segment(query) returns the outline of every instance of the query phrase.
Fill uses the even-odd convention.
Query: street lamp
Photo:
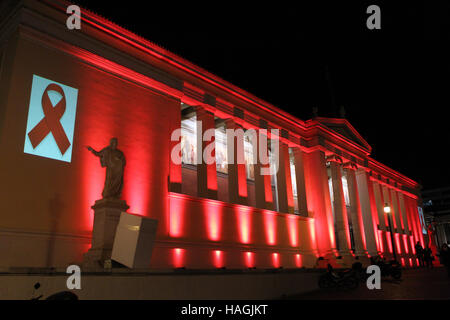
[[[390,234],[391,236],[391,240],[393,252],[393,257],[395,261],[397,260],[396,253],[394,238],[394,235],[392,229],[392,223],[391,210],[390,206],[386,203],[385,202],[384,211],[388,217]]]

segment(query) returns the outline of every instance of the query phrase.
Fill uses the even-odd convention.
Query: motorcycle
[[[376,265],[380,267],[381,275],[382,277],[386,277],[390,276],[394,279],[397,280],[401,279],[402,275],[402,269],[400,264],[396,260],[392,260],[388,262],[381,258],[377,256],[373,258],[371,258],[371,263]]]
[[[78,300],[78,296],[72,292],[68,291],[63,291],[56,293],[49,296],[44,300],[64,300],[71,301]],[[32,301],[40,300],[43,296],[43,294],[40,294],[39,296],[31,298]],[[39,282],[34,285],[34,294],[36,290],[40,288],[40,284]]]
[[[358,287],[359,283],[357,276],[354,270],[350,269],[344,270],[339,272],[335,272],[329,263],[327,266],[327,272],[323,274],[319,277],[319,281],[318,284],[320,289],[334,288],[355,289]]]

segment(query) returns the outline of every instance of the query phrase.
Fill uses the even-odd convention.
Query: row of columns
[[[209,129],[215,128],[215,115],[201,106],[194,107],[197,119],[197,160],[197,186],[197,195],[204,198],[217,199],[217,174],[215,153],[210,151],[215,150],[215,138],[213,134],[204,138],[204,134]],[[289,146],[285,141],[279,140],[279,166],[276,174],[278,211],[286,213],[294,213],[294,200],[291,179],[295,179],[297,185],[299,213],[307,215],[306,193],[302,150],[298,147],[293,148],[296,176],[291,176],[290,165]],[[225,129],[232,129],[235,134],[227,133],[228,181],[228,202],[233,203],[247,205],[248,201],[247,179],[244,155],[244,134],[243,126],[234,119],[230,118],[224,121]],[[267,144],[269,137],[257,134],[253,144],[253,155],[256,161],[254,165],[255,185],[255,197],[256,207],[263,209],[275,210],[273,200],[271,176],[262,174],[260,169],[268,169],[271,165],[267,162],[269,155],[267,147],[267,155],[260,155],[259,146]],[[172,177],[181,177],[181,164],[175,164],[171,163],[169,189],[175,192],[180,192],[181,179]],[[206,157],[211,154],[212,158],[207,161]]]
[[[348,213],[352,222],[356,256],[376,255],[383,251],[387,252],[390,247],[388,232],[389,223],[383,211],[384,204],[388,202],[392,211],[392,222],[398,238],[398,248],[402,254],[412,254],[414,250],[409,237],[414,235],[414,241],[420,240],[421,232],[417,228],[418,220],[414,211],[414,199],[405,196],[400,192],[372,179],[364,168],[357,168],[355,164],[345,163],[337,156],[325,157],[325,153],[319,149],[305,152],[299,147],[292,148],[296,176],[291,176],[289,146],[285,139],[279,139],[279,167],[276,174],[278,211],[288,213],[294,213],[294,200],[291,179],[295,180],[297,188],[299,213],[314,218],[316,244],[319,255],[352,255],[351,249]],[[202,161],[197,166],[197,191],[199,197],[217,199],[217,171],[214,151],[212,153],[213,158],[205,164],[205,156],[216,147],[214,135],[202,139],[207,130],[215,127],[215,114],[202,107],[195,107],[197,121],[202,123],[197,128],[197,157]],[[242,134],[227,134],[227,151],[229,160],[228,169],[228,188],[229,202],[239,204],[247,205],[248,193],[246,171],[244,157],[244,136],[242,130]],[[253,146],[253,152],[256,162],[254,166],[256,208],[275,210],[274,206],[270,175],[261,175],[261,169],[271,166],[267,163],[268,153],[261,155],[259,148],[262,143],[267,145],[268,137],[258,135]],[[171,164],[169,182],[170,191],[180,192],[181,165]],[[349,212],[347,212],[342,183],[342,171],[347,178],[349,197]],[[225,128],[236,130],[244,128],[234,119],[225,119]],[[334,199],[331,199],[328,184],[327,161],[330,165]],[[337,251],[336,241],[338,241],[339,252]],[[335,240],[335,229],[337,236]]]
[[[368,226],[369,236],[369,240],[372,240],[371,221],[367,221],[365,228],[362,208],[370,210],[369,198],[367,185],[364,180],[361,181],[364,188],[358,188],[358,184],[356,172],[357,166],[352,163],[344,163],[340,157],[336,156],[331,156],[327,158],[330,167],[334,201],[333,202],[334,220],[338,242],[339,254],[345,258],[354,255],[361,257],[367,257],[367,250],[365,230]],[[344,191],[342,181],[342,173],[346,175],[349,199],[349,211],[347,208],[344,196]],[[352,222],[352,226],[354,243],[354,252],[352,252],[349,225],[349,219],[348,214],[350,214],[350,218]]]
[[[394,244],[401,259],[414,258],[414,243],[421,241],[422,235],[415,225],[418,223],[416,201],[399,190],[380,183],[371,178],[370,174],[363,168],[358,168],[352,163],[343,163],[340,157],[336,156],[325,157],[324,151],[314,151],[306,155],[308,164],[306,171],[308,187],[315,192],[307,192],[308,206],[309,210],[314,213],[316,232],[319,236],[317,243],[318,252],[321,256],[336,255],[347,256],[351,254],[350,234],[348,221],[350,216],[352,223],[355,249],[353,254],[361,257],[387,253]],[[389,221],[384,211],[385,202],[391,207],[393,228],[395,241],[392,245],[389,233]],[[349,210],[347,210],[344,195],[342,181],[342,171],[347,179],[349,198]],[[327,182],[327,163],[328,161],[331,173],[333,199],[331,199]]]
[[[379,224],[378,240],[380,248],[387,257],[392,257],[394,245],[397,253],[400,257],[407,259],[411,258],[414,262],[415,254],[415,250],[414,246],[417,241],[423,243],[423,237],[418,223],[417,204],[416,200],[406,195],[402,192],[391,187],[376,180],[372,180],[374,195],[376,199]],[[386,215],[383,209],[386,203],[391,209],[390,215]],[[392,243],[392,238],[390,234],[390,228],[394,234],[394,243]]]

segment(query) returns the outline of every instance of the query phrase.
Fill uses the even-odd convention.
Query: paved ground
[[[301,300],[315,299],[324,300],[347,299],[370,300],[374,299],[383,300],[387,299],[391,300],[400,299],[450,299],[450,279],[447,275],[445,268],[438,267],[433,269],[426,269],[426,268],[407,270],[403,270],[403,275],[402,280],[396,281],[389,279],[382,279],[380,290],[369,290],[365,283],[361,283],[358,289],[352,291],[348,291],[333,289],[322,290],[306,294],[302,294],[288,297],[288,299]]]

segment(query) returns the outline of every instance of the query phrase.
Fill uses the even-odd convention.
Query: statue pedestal
[[[92,209],[94,209],[94,223],[93,227],[91,248],[84,255],[83,267],[92,268],[104,268],[104,264],[105,260],[110,260],[116,231],[119,221],[121,213],[129,209],[129,207],[125,200],[113,199],[102,199],[96,201]]]
[[[130,268],[140,269],[149,268],[153,248],[157,230],[158,220],[143,217],[138,215],[122,212],[115,236],[112,252],[112,260]]]

